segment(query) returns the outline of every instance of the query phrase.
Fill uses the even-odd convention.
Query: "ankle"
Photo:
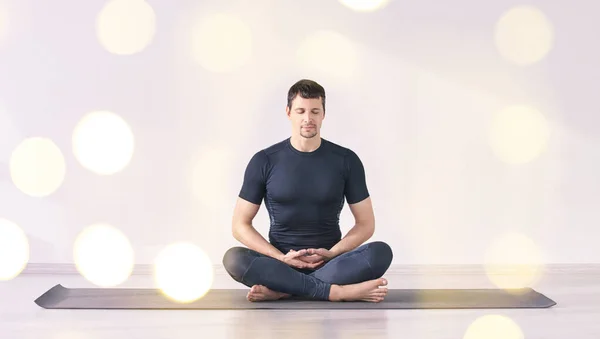
[[[339,285],[331,284],[329,295],[329,301],[341,301],[342,299],[342,287]]]

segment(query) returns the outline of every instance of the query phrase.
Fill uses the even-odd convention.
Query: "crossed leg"
[[[377,279],[383,276],[391,264],[393,257],[393,253],[389,245],[381,241],[376,241],[364,244],[351,251],[342,254],[332,259],[316,270],[309,274],[320,280],[333,284],[342,285],[346,285],[359,283],[370,280]]]
[[[234,247],[227,251],[223,258],[223,263],[230,276],[235,280],[251,288],[248,295],[249,300],[273,300],[293,296],[297,296],[320,300],[348,300],[357,299],[377,302],[383,299],[384,293],[375,289],[387,283],[384,279],[380,279],[390,266],[393,254],[391,248],[384,242],[377,241],[362,245],[352,251],[342,254],[326,263],[316,270],[312,271],[296,269],[276,259],[268,257],[245,247]]]

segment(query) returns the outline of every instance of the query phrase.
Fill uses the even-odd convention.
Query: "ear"
[[[286,114],[288,117],[289,119],[290,117],[290,108],[286,105],[285,111],[286,109]]]

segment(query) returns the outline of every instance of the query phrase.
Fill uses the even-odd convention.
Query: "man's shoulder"
[[[280,141],[265,147],[260,148],[254,152],[253,157],[252,157],[254,162],[268,163],[270,156],[282,150],[286,147],[286,140]]]
[[[322,141],[331,152],[337,154],[344,156],[355,153],[348,147],[344,146],[339,143],[336,143],[324,138],[323,137]]]
[[[262,148],[258,152],[263,154],[267,156],[274,154],[283,150],[286,146],[288,139],[283,139],[285,140],[282,140]]]

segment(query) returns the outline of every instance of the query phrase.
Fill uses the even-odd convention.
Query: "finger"
[[[296,258],[296,257],[304,255],[306,252],[306,250],[301,250],[299,251],[295,251],[291,253],[291,257]]]
[[[290,265],[299,268],[306,268],[309,264],[297,259],[295,260],[293,260]]]
[[[315,264],[319,264],[317,263],[324,261],[321,259],[306,259],[306,257],[298,257],[291,260],[299,264],[305,265],[305,267],[308,267]]]
[[[322,256],[323,254],[323,253],[322,249],[314,249],[309,253],[316,255]]]
[[[303,260],[308,263],[311,264],[312,264],[319,261],[318,257],[316,260],[313,258],[306,258],[306,256]]]
[[[308,263],[307,265],[306,263],[306,268],[314,268],[315,266],[315,264],[313,263]]]
[[[321,261],[309,264],[310,268],[314,268],[322,264],[324,261],[321,260]]]
[[[323,259],[319,258],[314,258],[316,259],[311,259],[306,262],[308,262],[312,264],[317,264],[323,262]]]
[[[314,261],[310,260],[306,260],[302,258],[297,258],[299,259],[295,259],[302,263],[306,265],[309,265],[314,263]]]
[[[307,255],[309,256],[305,256],[301,259],[304,261],[312,263],[317,262],[322,260],[321,256],[317,255]]]

